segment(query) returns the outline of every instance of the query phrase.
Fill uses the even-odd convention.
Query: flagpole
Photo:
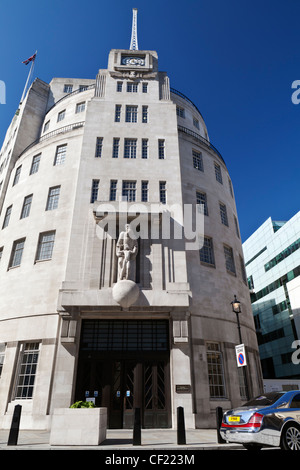
[[[35,60],[37,52],[36,50],[35,57],[32,61],[28,75],[25,86],[23,92],[20,102],[21,105],[23,101],[25,96],[29,81],[31,78],[33,72]]]

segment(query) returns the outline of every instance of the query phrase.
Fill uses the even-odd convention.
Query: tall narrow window
[[[0,379],[1,377],[4,361],[5,355],[5,351],[6,347],[5,343],[0,343]]]
[[[221,352],[218,343],[208,343],[206,347],[207,351],[207,362],[209,383],[210,393],[210,398],[226,398],[224,375],[223,366],[223,360]]]
[[[9,264],[9,268],[13,267],[20,266],[25,242],[25,238],[24,238],[14,242],[13,246],[10,260]]]
[[[38,247],[37,250],[36,261],[48,260],[52,258],[53,249],[54,245],[55,237],[55,231],[48,231],[50,232],[41,233],[39,237]]]
[[[124,158],[136,158],[137,139],[131,139],[125,138],[124,147]]]
[[[98,197],[99,183],[100,180],[95,180],[95,178],[92,182],[91,195],[90,202],[93,203],[97,200]]]
[[[117,180],[111,180],[110,185],[110,201],[116,201],[117,187]]]
[[[196,193],[196,201],[197,205],[199,205],[198,209],[200,213],[201,213],[208,216],[207,196],[205,193],[198,191]]]
[[[126,109],[126,113],[125,120],[126,122],[135,123],[137,122],[137,106],[128,106],[127,104]]]
[[[43,132],[44,132],[48,131],[50,124],[50,120],[48,120],[44,125]]]
[[[147,159],[148,157],[148,139],[142,139],[142,159]]]
[[[80,102],[82,103],[77,103],[76,106],[76,114],[79,113],[83,112],[85,109],[85,102]]]
[[[30,195],[25,197],[24,200],[22,209],[20,218],[22,219],[28,217],[30,213],[30,210],[33,196],[32,194]]]
[[[121,116],[121,105],[115,105],[115,122],[120,122]]]
[[[117,92],[122,92],[122,90],[123,82],[119,81],[117,83]]]
[[[56,152],[54,163],[54,166],[60,165],[64,163],[65,162],[66,152],[67,145],[65,144],[57,147]]]
[[[147,202],[148,200],[148,181],[142,181],[141,184],[141,201],[143,202]]]
[[[177,106],[176,109],[177,116],[184,118],[185,118],[185,112],[184,108]]]
[[[166,182],[161,182],[163,181],[159,182],[159,193],[160,201],[162,204],[166,204]]]
[[[240,264],[242,276],[243,281],[247,284],[247,279],[245,265],[244,261],[241,255],[239,255],[240,260]]]
[[[112,158],[118,158],[119,156],[119,149],[120,139],[118,138],[114,138],[113,141],[113,145]]]
[[[8,226],[12,210],[12,205],[8,207],[6,211],[3,223],[2,228],[3,229]]]
[[[142,106],[142,121],[143,123],[147,123],[148,121],[148,106]]]
[[[142,91],[143,93],[147,93],[148,91],[148,83],[144,82],[142,84]]]
[[[222,174],[220,165],[216,163],[214,163],[215,173],[216,179],[218,182],[222,184],[223,183],[222,178]]]
[[[62,110],[64,111],[59,112],[57,118],[57,122],[59,122],[63,120],[64,120],[65,116],[65,111],[67,110]]]
[[[239,229],[238,224],[238,222],[236,216],[234,216],[235,227],[237,236],[240,237]]]
[[[158,153],[159,159],[164,159],[165,157],[165,140],[163,139],[159,139],[158,142]]]
[[[204,241],[203,246],[200,250],[200,261],[204,263],[208,264],[212,266],[215,266],[214,252],[213,247],[213,242],[211,238],[209,237],[204,237]]]
[[[231,274],[236,274],[235,265],[234,261],[233,252],[232,248],[224,245],[225,264],[226,266],[227,271],[233,273]]]
[[[194,150],[192,151],[193,161],[193,167],[198,170],[201,171],[203,171],[203,162],[202,155],[201,153]]]
[[[228,226],[228,221],[226,205],[222,203],[219,203],[220,212],[221,220],[222,224]]]
[[[95,157],[97,158],[101,158],[102,154],[103,142],[103,137],[97,137],[96,142]]]
[[[1,261],[3,253],[3,248],[4,250],[3,246],[1,247],[0,248],[0,261]]]
[[[19,371],[17,380],[17,384],[15,394],[15,399],[31,399],[33,396],[34,387],[39,355],[39,343],[27,343],[22,345],[20,356]]]
[[[21,166],[19,166],[16,170],[13,182],[13,186],[15,186],[19,181],[20,176],[21,172]]]
[[[136,199],[136,182],[134,181],[123,181],[122,186],[122,196],[123,200],[130,202],[134,202]]]
[[[31,175],[38,172],[41,156],[41,154],[37,154],[39,155],[34,156],[32,162],[31,168],[30,171],[30,175]]]
[[[60,186],[55,186],[57,187],[52,187],[49,189],[46,207],[46,211],[56,209],[58,206],[59,197],[60,193]]]

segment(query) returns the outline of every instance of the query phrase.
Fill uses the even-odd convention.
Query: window
[[[54,163],[54,166],[60,165],[64,163],[65,162],[66,152],[67,145],[65,144],[57,147],[56,152]]]
[[[126,108],[126,112],[125,121],[127,122],[136,123],[137,121],[137,106],[128,106],[127,104]]]
[[[148,106],[142,106],[142,121],[143,123],[147,123],[148,121]]]
[[[34,386],[37,368],[39,355],[39,343],[24,343],[22,347],[20,355],[19,370],[15,395],[15,399],[31,399],[33,395]]]
[[[147,93],[148,91],[148,83],[144,82],[142,84],[142,91],[143,93]]]
[[[164,159],[165,157],[165,140],[163,139],[159,139],[158,142],[158,153],[159,159]]]
[[[33,196],[32,194],[30,195],[25,197],[24,200],[20,218],[22,219],[27,217],[29,216],[32,200]]]
[[[117,92],[122,92],[123,82],[119,81],[117,83]]]
[[[136,158],[137,139],[131,139],[125,138],[124,149],[124,158]]]
[[[120,122],[121,114],[121,105],[115,105],[115,122]]]
[[[176,109],[177,116],[184,118],[185,118],[185,112],[184,108],[177,106]]]
[[[58,206],[59,197],[60,193],[60,186],[55,186],[57,187],[52,187],[49,189],[46,207],[46,211],[56,209]]]
[[[196,193],[196,203],[199,205],[198,210],[201,214],[209,216],[208,215],[207,197],[205,193],[198,191]]]
[[[117,184],[117,180],[111,180],[110,185],[110,201],[116,201]]]
[[[13,267],[20,266],[25,242],[25,238],[13,242],[13,246],[10,260],[9,267],[9,268]]]
[[[13,186],[15,186],[19,181],[20,176],[21,172],[21,166],[19,166],[16,170],[13,182]]]
[[[65,117],[65,111],[67,110],[62,110],[64,111],[59,112],[57,118],[57,122],[58,122],[62,121]]]
[[[147,159],[148,157],[148,139],[142,139],[142,159]]]
[[[88,86],[86,85],[79,85],[79,92],[82,92],[87,90],[88,88]]]
[[[55,231],[51,231],[49,232],[41,233],[39,239],[36,258],[36,261],[48,260],[52,258],[55,236]]]
[[[136,199],[136,182],[134,181],[123,181],[122,188],[122,199],[129,202],[134,202]]]
[[[160,201],[162,204],[166,204],[166,182],[160,182],[159,185],[159,193]]]
[[[220,211],[221,221],[223,225],[228,226],[228,221],[226,205],[222,203],[219,203]]]
[[[198,118],[197,120],[194,116],[193,119],[193,123],[194,127],[196,127],[199,131],[200,128]]]
[[[203,246],[200,250],[200,261],[207,264],[214,266],[215,266],[214,252],[213,247],[213,242],[211,238],[209,237],[204,237],[204,241]]]
[[[225,246],[224,247],[225,263],[227,271],[230,272],[234,274],[236,273],[234,259],[233,255],[233,251],[231,247]]]
[[[46,122],[43,129],[43,132],[46,132],[49,128],[50,124],[50,120]]]
[[[97,200],[98,196],[98,194],[99,184],[100,180],[95,180],[95,178],[92,182],[91,197],[90,202],[93,203]]]
[[[193,166],[194,168],[199,170],[200,171],[204,171],[203,166],[203,162],[202,155],[201,153],[194,150],[192,151],[193,161]]]
[[[1,377],[4,361],[5,355],[5,343],[0,343],[0,379]]]
[[[220,164],[219,166],[216,162],[214,165],[215,169],[215,173],[216,179],[218,182],[222,184],[223,183],[222,178],[222,174]]]
[[[118,138],[114,138],[113,141],[113,147],[112,158],[118,158],[119,156],[119,149],[120,139]]]
[[[5,248],[1,247],[0,248],[0,261],[1,261],[3,253],[3,249]]]
[[[64,93],[71,93],[73,89],[73,85],[67,84],[65,84],[64,87]]]
[[[226,398],[224,375],[223,368],[223,361],[222,354],[219,347],[219,343],[207,343],[206,347],[207,353],[207,361],[209,381],[210,397],[213,398]]]
[[[229,177],[228,180],[228,181],[230,193],[233,198],[233,190],[232,183]]]
[[[244,281],[246,285],[247,283],[247,279],[245,267],[244,261],[241,255],[239,255],[240,260],[240,264],[242,276],[243,281]]]
[[[30,175],[31,175],[38,172],[41,156],[41,154],[40,154],[33,157],[32,163],[30,171]]]
[[[147,202],[148,200],[148,181],[142,181],[141,184],[141,201],[143,202]]]
[[[235,227],[237,236],[240,237],[238,223],[237,218],[234,216]]]
[[[76,108],[76,114],[79,113],[83,112],[85,109],[85,102],[80,102],[82,103],[77,103]]]
[[[2,229],[3,229],[8,226],[12,210],[13,205],[12,207],[12,205],[7,208],[3,223]]]
[[[132,92],[136,93],[138,90],[138,83],[134,82],[127,82],[127,92]]]
[[[101,158],[102,154],[103,142],[103,137],[97,137],[96,141],[96,145],[95,156],[97,158]]]

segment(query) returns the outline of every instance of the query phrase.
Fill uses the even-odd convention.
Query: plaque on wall
[[[184,384],[180,385],[176,385],[176,393],[191,393],[191,385],[187,384]]]

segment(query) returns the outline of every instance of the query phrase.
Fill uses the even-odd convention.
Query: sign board
[[[191,385],[187,384],[182,384],[184,385],[176,385],[176,393],[191,393]]]
[[[244,344],[240,344],[240,345],[235,346],[236,353],[237,365],[238,367],[242,367],[247,365],[246,359],[245,348]]]

